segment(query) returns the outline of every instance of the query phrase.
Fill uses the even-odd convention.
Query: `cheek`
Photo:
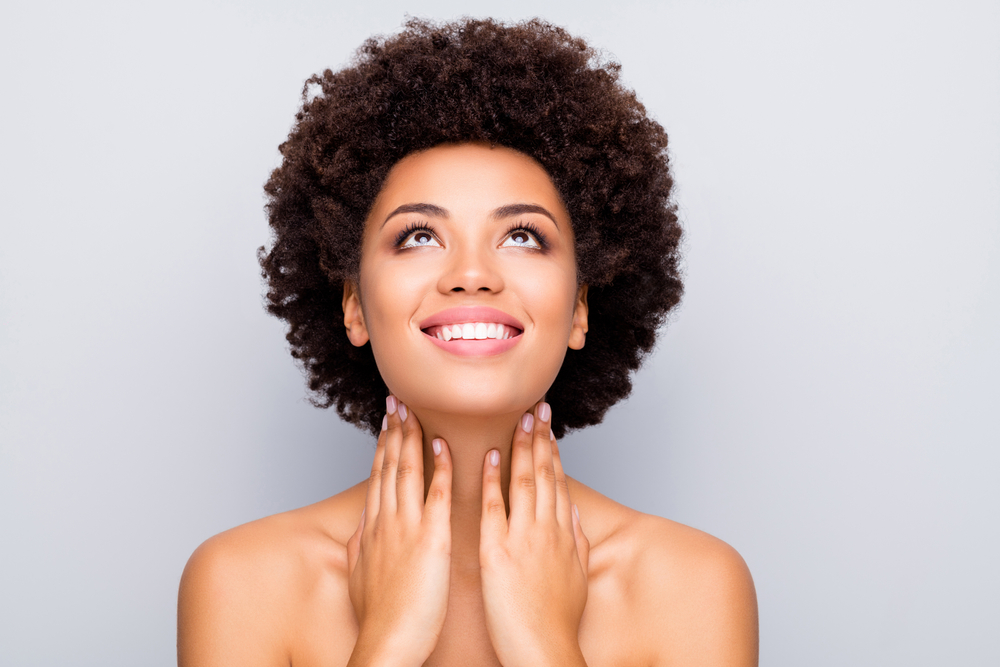
[[[365,321],[373,354],[384,381],[393,390],[414,365],[413,339],[415,330],[410,326],[428,288],[427,272],[413,274],[390,264],[381,264],[373,271],[361,273],[361,292]]]

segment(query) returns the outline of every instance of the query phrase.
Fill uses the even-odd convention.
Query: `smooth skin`
[[[368,480],[317,504],[252,522],[211,538],[194,552],[185,570],[179,596],[178,653],[182,667],[218,665],[274,666],[393,665],[757,665],[757,608],[752,579],[741,557],[726,544],[695,529],[628,509],[565,475],[544,397],[568,349],[585,346],[588,317],[586,285],[578,285],[569,216],[544,168],[526,156],[506,148],[464,144],[441,146],[404,158],[392,169],[367,221],[358,283],[344,285],[345,330],[355,346],[369,344],[391,393]],[[497,308],[525,325],[517,344],[499,355],[459,357],[430,342],[418,323],[447,308],[470,305]]]

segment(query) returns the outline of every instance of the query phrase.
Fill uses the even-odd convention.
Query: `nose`
[[[462,292],[473,294],[481,292],[499,292],[504,288],[504,282],[496,260],[487,249],[477,248],[459,248],[454,250],[439,280],[438,289],[443,293],[451,293]]]

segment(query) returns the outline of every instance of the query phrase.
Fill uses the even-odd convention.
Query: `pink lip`
[[[492,356],[509,350],[520,341],[524,328],[521,322],[502,311],[489,307],[478,306],[474,307],[454,307],[439,312],[427,318],[419,324],[422,330],[437,326],[472,322],[497,323],[517,329],[520,333],[507,339],[482,339],[476,340],[454,339],[447,342],[423,332],[427,339],[444,351],[461,356],[477,357]]]
[[[500,310],[494,308],[482,306],[474,307],[454,307],[439,312],[427,318],[419,324],[421,330],[434,326],[473,322],[498,323],[513,327],[523,332],[524,326],[521,322]]]

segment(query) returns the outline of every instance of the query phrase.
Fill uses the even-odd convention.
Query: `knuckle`
[[[398,465],[398,461],[395,458],[387,456],[384,460],[381,470],[383,476],[385,476],[393,469]]]
[[[546,482],[554,482],[556,479],[556,474],[554,469],[549,463],[542,463],[537,468],[536,474]]]
[[[396,477],[401,480],[406,478],[410,476],[415,473],[415,467],[408,463],[400,463],[396,469]]]
[[[516,479],[516,483],[519,488],[530,491],[535,489],[535,482],[534,475],[528,474],[519,474]]]
[[[497,499],[492,499],[487,502],[486,509],[488,513],[505,513],[506,510],[504,502],[501,497]]]
[[[382,477],[382,468],[373,468],[370,473],[369,482],[372,484],[377,484],[381,481]]]
[[[446,488],[442,485],[433,485],[428,489],[427,501],[441,501],[447,499],[447,493]]]

